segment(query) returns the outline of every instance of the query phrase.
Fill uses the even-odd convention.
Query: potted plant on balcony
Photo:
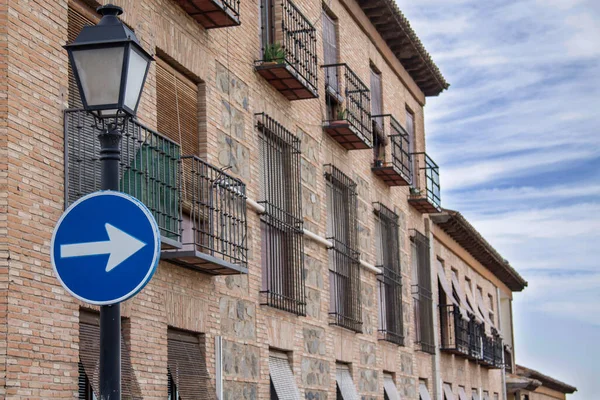
[[[280,43],[276,42],[267,45],[264,50],[263,59],[263,65],[275,65],[283,63],[285,58],[285,52],[283,48]]]

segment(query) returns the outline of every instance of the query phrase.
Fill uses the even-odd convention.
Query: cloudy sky
[[[460,210],[529,282],[529,288],[515,296],[516,361],[576,386],[580,389],[570,400],[599,399],[600,387],[600,263],[592,251],[600,248],[600,62],[600,0],[418,0],[397,0],[399,5],[452,86],[438,98],[429,98],[426,113],[428,152],[441,167],[442,202],[445,207]]]

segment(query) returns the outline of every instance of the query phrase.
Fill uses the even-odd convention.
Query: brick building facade
[[[125,9],[122,18],[157,60],[150,69],[136,121],[129,124],[123,142],[122,189],[141,198],[156,216],[163,238],[163,256],[153,280],[139,295],[123,304],[123,398],[164,399],[178,391],[182,398],[267,399],[283,390],[301,398],[315,400],[342,398],[381,399],[397,391],[402,399],[443,398],[445,382],[458,397],[460,387],[504,398],[503,367],[494,361],[483,366],[481,354],[465,358],[440,349],[442,315],[437,269],[438,261],[449,279],[451,268],[457,269],[461,283],[466,275],[496,310],[493,324],[482,316],[483,336],[491,336],[494,325],[511,345],[510,292],[522,289],[526,282],[504,274],[512,270],[465,247],[442,227],[438,166],[426,155],[423,108],[426,96],[439,95],[448,85],[393,1],[225,1],[211,14],[199,12],[215,5],[208,1],[139,0],[114,2]],[[97,144],[90,117],[82,112],[63,45],[74,38],[83,25],[97,23],[96,2],[79,0],[33,1],[5,0],[0,6],[0,93],[0,397],[14,399],[92,398],[97,391],[97,308],[76,301],[59,285],[49,264],[52,229],[66,206],[80,196],[97,189]]]

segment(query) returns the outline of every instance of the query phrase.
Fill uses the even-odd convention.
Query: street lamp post
[[[152,56],[142,48],[133,32],[119,20],[118,16],[122,14],[122,8],[110,4],[97,8],[102,17],[98,25],[84,27],[72,44],[64,46],[67,50],[84,108],[93,115],[101,132],[98,136],[100,144],[101,176],[101,189],[119,191],[119,166],[121,159],[120,146],[123,128],[129,119],[135,117]],[[120,303],[101,306],[100,317],[100,400],[117,400],[121,398],[121,322]]]

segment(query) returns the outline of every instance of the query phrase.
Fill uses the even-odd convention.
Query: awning
[[[270,352],[269,359],[269,370],[271,381],[279,399],[300,400],[300,396],[293,373],[290,367],[288,358],[285,353],[274,352]]]
[[[420,400],[431,400],[428,390],[424,382],[420,382],[419,387],[419,394]]]
[[[458,295],[461,305],[464,308],[469,312],[474,315],[475,315],[475,313],[469,304],[466,300],[465,293],[459,283],[458,278],[455,272],[453,270],[452,272],[452,286]]]
[[[454,395],[451,388],[450,384],[444,383],[443,385],[443,389],[445,400],[454,400]]]
[[[481,293],[479,290],[476,290],[476,296],[480,312],[483,314],[485,323],[486,323],[486,332],[488,332],[488,329],[494,326],[493,322],[490,320],[489,316],[489,312],[486,306]],[[492,330],[489,330],[490,334]]]
[[[348,366],[339,363],[336,367],[336,382],[342,396],[343,400],[360,400],[359,396],[354,385]]]
[[[182,399],[202,398],[209,395],[210,391],[210,377],[207,369],[206,360],[206,352],[204,338],[197,334],[177,330],[169,328],[167,332],[167,365],[168,371]]]
[[[490,400],[489,393],[487,392],[483,392],[483,399],[481,400]]]
[[[465,390],[463,387],[459,386],[458,393],[459,400],[468,400]]]
[[[476,318],[479,323],[483,323],[485,320],[485,318],[482,314],[479,309],[478,304],[475,300],[473,295],[471,291],[470,290],[466,290],[465,292],[467,301],[470,305]]]
[[[480,400],[480,397],[478,391],[474,390],[472,393],[472,400]]]
[[[462,316],[466,320],[470,320],[466,311],[459,303],[455,298],[453,294],[451,285],[449,283],[446,278],[444,269],[442,263],[437,259],[437,269],[438,279],[442,288],[446,295],[447,299],[449,299],[452,303],[458,307],[460,311]]]
[[[384,374],[384,390],[386,395],[389,400],[400,400],[400,396],[398,392],[395,384],[391,375],[389,374]]]

